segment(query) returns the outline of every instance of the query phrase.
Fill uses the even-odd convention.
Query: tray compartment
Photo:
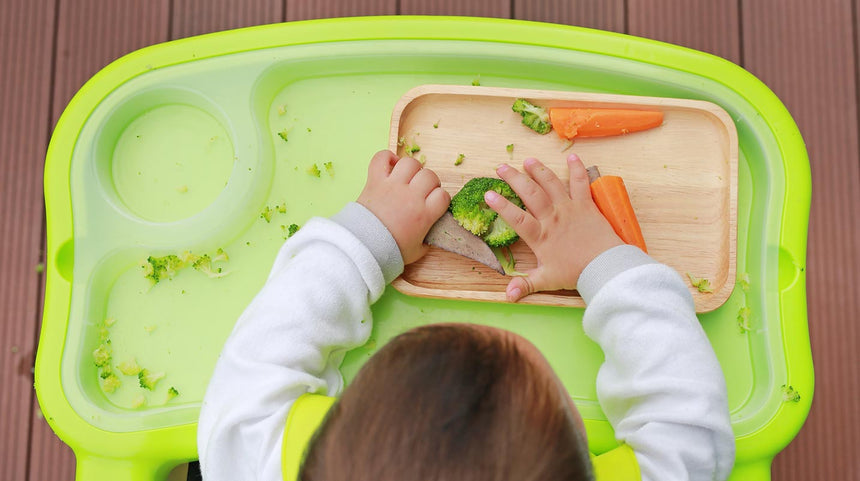
[[[686,273],[710,280],[714,293],[703,293],[690,286],[698,312],[707,312],[724,304],[734,286],[737,215],[737,139],[735,128],[727,113],[714,104],[700,101],[556,91],[441,85],[424,85],[407,92],[394,110],[389,145],[401,155],[407,155],[401,142],[420,145],[419,155],[440,177],[443,188],[454,195],[468,179],[479,176],[496,177],[495,168],[503,161],[521,169],[522,160],[530,156],[540,159],[567,182],[566,155],[575,151],[587,165],[598,165],[604,175],[623,176],[652,257],[675,268],[689,282]],[[544,107],[572,107],[654,109],[664,111],[665,119],[662,127],[621,136],[592,139],[576,139],[572,147],[553,132],[541,136],[521,124],[521,117],[510,109],[514,99],[523,96]],[[504,289],[510,279],[476,262],[433,247],[428,255],[410,266],[393,285],[404,293],[431,297],[505,302]],[[521,302],[559,306],[584,306],[575,290],[533,294]],[[536,259],[523,240],[511,246],[520,271],[536,267]],[[453,162],[461,152],[466,158],[458,167]],[[506,145],[515,144],[512,156],[505,151]]]
[[[220,194],[228,182],[234,165],[233,134],[219,109],[210,101],[198,93],[187,89],[173,88],[158,88],[141,92],[125,100],[108,115],[95,139],[96,145],[94,160],[101,186],[108,198],[132,215],[151,222],[173,222],[192,216],[209,206]]]

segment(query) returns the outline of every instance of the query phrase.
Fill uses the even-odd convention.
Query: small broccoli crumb
[[[750,321],[751,309],[748,307],[743,307],[739,309],[737,317],[738,326],[741,333],[747,332],[751,330],[749,322]]]
[[[737,282],[740,287],[745,292],[749,291],[750,285],[750,277],[748,273],[742,273],[738,275],[738,280]]]
[[[101,367],[100,367],[98,371],[99,372],[99,376],[101,379],[105,379],[111,375],[113,373],[111,368],[109,364],[106,365]]]
[[[169,280],[173,278],[176,274],[184,265],[180,258],[175,255],[168,255],[160,257],[149,256],[141,266],[144,270],[144,276],[152,281],[153,285],[156,284],[165,278]]]
[[[333,178],[334,176],[334,170],[333,164],[331,161],[323,163],[325,170],[329,176]]]
[[[35,268],[35,272],[40,273],[44,272],[45,268],[45,264],[43,263],[38,263]]]
[[[319,178],[321,173],[316,163],[315,162],[312,166],[307,169],[307,173],[312,176]]]
[[[541,135],[549,133],[552,129],[548,113],[544,108],[534,105],[519,97],[512,106],[512,111],[519,113],[522,117],[522,124],[528,127]]]
[[[193,268],[211,278],[218,278],[223,277],[229,274],[229,272],[223,272],[221,267],[216,268],[212,266],[212,258],[207,254],[202,255],[193,263]]]
[[[176,187],[176,191],[179,193],[186,193],[188,192],[188,188],[187,185],[183,185]]]
[[[782,391],[782,395],[783,401],[788,402],[798,402],[802,399],[800,395],[792,386],[783,384],[781,387]]]
[[[312,132],[312,129],[308,127],[307,129],[306,129],[308,133]]]
[[[699,278],[695,277],[689,273],[687,273],[693,287],[697,288],[699,292],[704,293],[712,293],[713,291],[709,280],[704,278]]]
[[[103,321],[105,326],[107,327],[111,327],[116,323],[116,319],[112,317],[108,318],[107,318]]]
[[[154,325],[148,325],[143,327],[143,329],[149,334],[150,334],[156,330],[158,326]]]
[[[278,115],[282,115],[286,114],[287,110],[286,105],[282,105],[284,104],[280,105],[279,105],[277,109]]]
[[[108,376],[103,378],[102,386],[102,390],[107,393],[111,393],[115,391],[121,384],[121,380],[115,374],[111,373]]]
[[[282,230],[287,234],[287,238],[289,238],[293,236],[298,232],[300,228],[298,224],[290,224],[289,226],[283,225],[281,225],[281,230]]]
[[[99,328],[99,338],[100,342],[104,342],[109,340],[110,334],[109,330],[107,327],[103,326]]]
[[[440,120],[437,120],[433,125],[434,130],[435,129],[438,129]]]
[[[288,131],[286,128],[278,132],[278,136],[285,142],[288,142]]]
[[[509,144],[507,145],[506,146],[506,151],[509,153],[513,153],[514,149],[514,144]]]
[[[95,366],[101,367],[109,364],[111,357],[111,349],[109,345],[109,341],[101,343],[92,353],[93,358]]]
[[[270,207],[267,204],[263,210],[260,215],[260,218],[264,219],[267,223],[270,223],[273,215],[275,211]]]
[[[130,404],[131,408],[136,409],[142,407],[146,404],[146,399],[143,393],[136,395],[132,400]]]
[[[405,145],[406,139],[405,141],[405,137],[401,137],[398,139],[397,146],[401,146]]]
[[[465,158],[465,155],[461,153],[458,156],[454,162],[454,166],[458,166],[462,164]]]
[[[419,162],[422,166],[426,164],[426,155],[422,154],[421,154],[418,160],[419,160]]]
[[[172,386],[168,388],[167,393],[166,401],[169,401],[179,395],[179,394],[178,390],[177,391],[175,387]]]
[[[480,80],[480,74],[479,76],[472,80],[471,86],[479,86],[481,85]]]
[[[132,358],[118,364],[117,367],[122,374],[132,376],[138,375],[141,370],[140,366],[138,364],[134,358]]]
[[[407,145],[405,151],[408,156],[413,157],[415,153],[420,152],[421,148],[420,146],[413,141],[412,145]]]
[[[156,387],[155,386],[165,375],[163,372],[153,373],[148,370],[144,368],[139,371],[138,376],[140,387],[145,389],[152,390]]]

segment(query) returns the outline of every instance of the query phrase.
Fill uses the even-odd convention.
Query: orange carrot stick
[[[567,108],[549,108],[551,126],[561,138],[570,140],[576,137],[599,137],[620,135],[649,129],[660,126],[663,121],[663,113],[658,111],[611,109]]]
[[[637,246],[647,253],[647,250],[642,232],[630,201],[628,193],[621,177],[615,176],[601,176],[597,167],[593,166],[587,169],[589,176],[591,194],[599,210],[609,222],[616,233],[625,243]]]

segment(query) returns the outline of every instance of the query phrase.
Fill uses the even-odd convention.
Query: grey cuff
[[[404,265],[401,253],[392,235],[381,221],[370,211],[365,207],[355,202],[350,202],[341,211],[332,216],[331,220],[347,229],[354,235],[369,249],[381,268],[386,284],[390,283],[403,272]]]
[[[577,284],[577,289],[586,304],[590,304],[592,299],[606,283],[619,274],[629,269],[643,265],[657,263],[657,262],[637,247],[630,245],[622,245],[611,248],[599,255],[588,264],[579,277]]]

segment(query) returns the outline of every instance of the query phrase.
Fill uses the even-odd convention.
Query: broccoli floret
[[[222,248],[218,248],[216,252],[216,255],[212,258],[212,262],[227,261],[229,260],[229,256],[227,254]]]
[[[317,165],[318,164],[313,164],[312,166],[307,169],[307,173],[315,177],[320,177],[320,173],[321,173]]]
[[[333,178],[334,176],[334,169],[333,164],[330,160],[329,162],[326,162],[323,164],[326,171],[329,176]]]
[[[117,365],[117,367],[122,374],[132,376],[140,374],[141,368],[133,357],[131,359],[124,361]]]
[[[749,322],[750,321],[751,309],[748,307],[743,307],[739,309],[737,317],[738,326],[741,333],[749,332],[751,329]]]
[[[782,395],[783,401],[788,402],[798,402],[802,399],[800,395],[792,386],[783,384],[781,387],[782,391]]]
[[[474,79],[473,80],[471,85],[474,86],[480,86],[480,76],[479,76]]]
[[[292,237],[300,228],[300,226],[294,223],[288,226],[288,237]]]
[[[111,350],[109,345],[107,342],[103,342],[92,352],[94,363],[97,367],[102,367],[108,365],[111,359]]]
[[[749,291],[750,285],[750,277],[748,273],[742,273],[738,276],[738,280],[737,282],[741,289],[745,292]]]
[[[454,165],[457,166],[458,166],[462,164],[465,158],[465,155],[461,153],[460,153],[456,159],[455,158]]]
[[[213,268],[212,263],[212,258],[207,254],[202,255],[193,263],[193,268],[198,271],[205,274],[211,278],[218,278],[226,276],[229,272],[223,272],[221,267]]]
[[[275,211],[270,207],[267,204],[263,210],[260,215],[260,218],[264,219],[267,223],[270,223],[273,215]]]
[[[508,184],[502,180],[493,178],[480,177],[469,180],[458,193],[453,196],[449,209],[454,217],[460,225],[474,234],[482,237],[488,244],[499,247],[508,245],[516,241],[518,237],[511,227],[498,216],[484,201],[484,194],[488,191],[492,190],[503,196],[519,207],[523,206],[522,201]],[[490,240],[485,236],[490,236]]]
[[[105,377],[103,379],[102,390],[107,393],[111,393],[115,391],[121,384],[119,377],[112,373],[110,373]]]
[[[157,373],[153,373],[148,370],[144,368],[139,371],[138,376],[140,387],[150,390],[153,390],[158,381],[165,377],[165,374],[162,372]]]
[[[545,109],[534,105],[521,98],[516,100],[512,106],[513,111],[522,115],[522,124],[540,134],[547,134],[552,130],[549,115]]]
[[[699,278],[695,277],[689,273],[686,274],[689,278],[693,287],[697,288],[698,291],[702,293],[712,293],[713,291],[709,280],[705,278]]]
[[[279,130],[278,135],[283,141],[287,142],[288,140],[288,130],[286,129],[284,129],[280,131]]]
[[[169,401],[173,398],[179,395],[179,394],[178,390],[174,389],[176,388],[172,386],[168,388],[167,392],[167,396],[166,400]]]
[[[143,265],[145,277],[149,279],[155,284],[164,279],[172,279],[181,268],[185,266],[184,262],[176,255],[171,254],[166,256],[159,257],[149,256]]]
[[[511,245],[519,239],[518,234],[498,215],[493,221],[488,232],[483,235],[484,240],[490,247],[501,247]]]

